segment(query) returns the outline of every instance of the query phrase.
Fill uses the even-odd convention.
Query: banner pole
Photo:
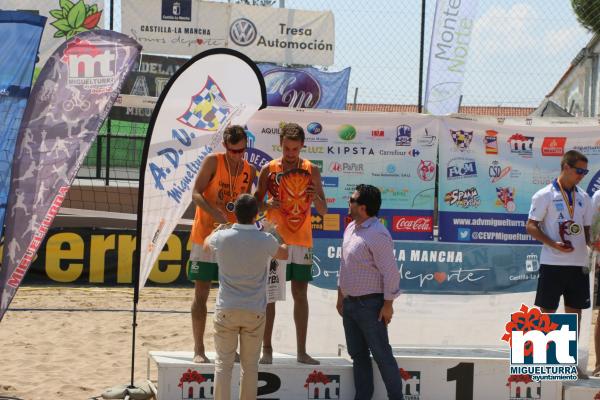
[[[426,0],[422,0],[421,15],[420,47],[419,69],[418,92],[418,113],[422,113],[422,106],[423,78],[424,56],[424,34],[425,26],[426,4]]]

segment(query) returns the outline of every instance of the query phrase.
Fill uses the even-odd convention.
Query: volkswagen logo
[[[247,46],[253,43],[257,36],[257,30],[254,24],[249,19],[243,18],[239,18],[233,22],[230,28],[230,37],[234,43],[240,46]]]

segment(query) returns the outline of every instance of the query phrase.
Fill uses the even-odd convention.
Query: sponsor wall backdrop
[[[446,117],[441,119],[439,166],[439,240],[449,242],[537,244],[527,233],[525,229],[532,194],[552,182],[559,174],[561,157],[567,150],[576,149],[585,154],[589,160],[588,168],[590,172],[579,185],[591,195],[600,185],[600,140],[598,136],[598,120],[592,119],[545,120],[540,118],[500,120],[493,118],[478,118]]]
[[[132,37],[144,46],[144,52],[185,56],[191,56],[212,48],[230,48],[240,51],[256,61],[291,64],[306,64],[306,60],[310,59],[312,65],[330,65],[334,63],[335,34],[333,14],[329,11],[310,11],[276,8],[260,7],[192,0],[145,0],[144,5],[147,12],[140,14],[135,1],[125,1],[122,5],[122,32]]]
[[[320,170],[329,212],[324,216],[316,215],[313,209],[313,234],[315,238],[341,238],[347,222],[348,200],[358,183],[368,183],[378,186],[382,192],[382,208],[379,215],[382,221],[390,229],[393,239],[432,240],[437,143],[435,133],[438,122],[435,118],[416,114],[360,113],[290,110],[270,108],[256,113],[248,123],[249,143],[248,160],[260,169],[268,160],[282,156],[279,141],[279,123],[284,122],[296,122],[305,128],[306,138],[302,157],[311,160]],[[256,152],[267,153],[255,156]]]
[[[38,0],[2,0],[2,9],[9,10],[25,10],[35,12],[42,16],[47,17],[47,26],[43,33],[39,49],[39,61],[37,62],[36,69],[41,69],[45,63],[59,45],[72,38],[75,34],[86,31],[101,28],[108,28],[105,22],[104,10],[105,6],[105,0],[84,0],[83,2],[66,0],[40,1]]]

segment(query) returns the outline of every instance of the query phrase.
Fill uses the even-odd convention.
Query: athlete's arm
[[[275,199],[270,196],[268,201],[264,203],[264,199],[267,192],[268,182],[269,166],[267,163],[261,170],[259,175],[257,187],[254,196],[258,202],[259,208],[259,212],[262,212],[269,208],[279,208],[279,200]]]
[[[227,220],[223,212],[206,201],[202,194],[208,187],[216,172],[217,166],[217,156],[214,154],[209,154],[201,165],[200,171],[194,185],[192,196],[194,203],[204,211],[211,215],[216,222],[221,223],[226,223]]]

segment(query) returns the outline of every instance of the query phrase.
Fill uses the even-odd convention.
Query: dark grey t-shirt
[[[219,291],[217,296],[216,305],[216,310],[231,309],[242,309],[260,312],[265,312],[266,306],[266,285],[269,259],[275,255],[279,247],[278,242],[271,234],[259,231],[254,224],[250,225],[242,224],[235,224],[230,228],[216,232],[211,238],[209,244],[215,251],[217,261],[219,268]]]

